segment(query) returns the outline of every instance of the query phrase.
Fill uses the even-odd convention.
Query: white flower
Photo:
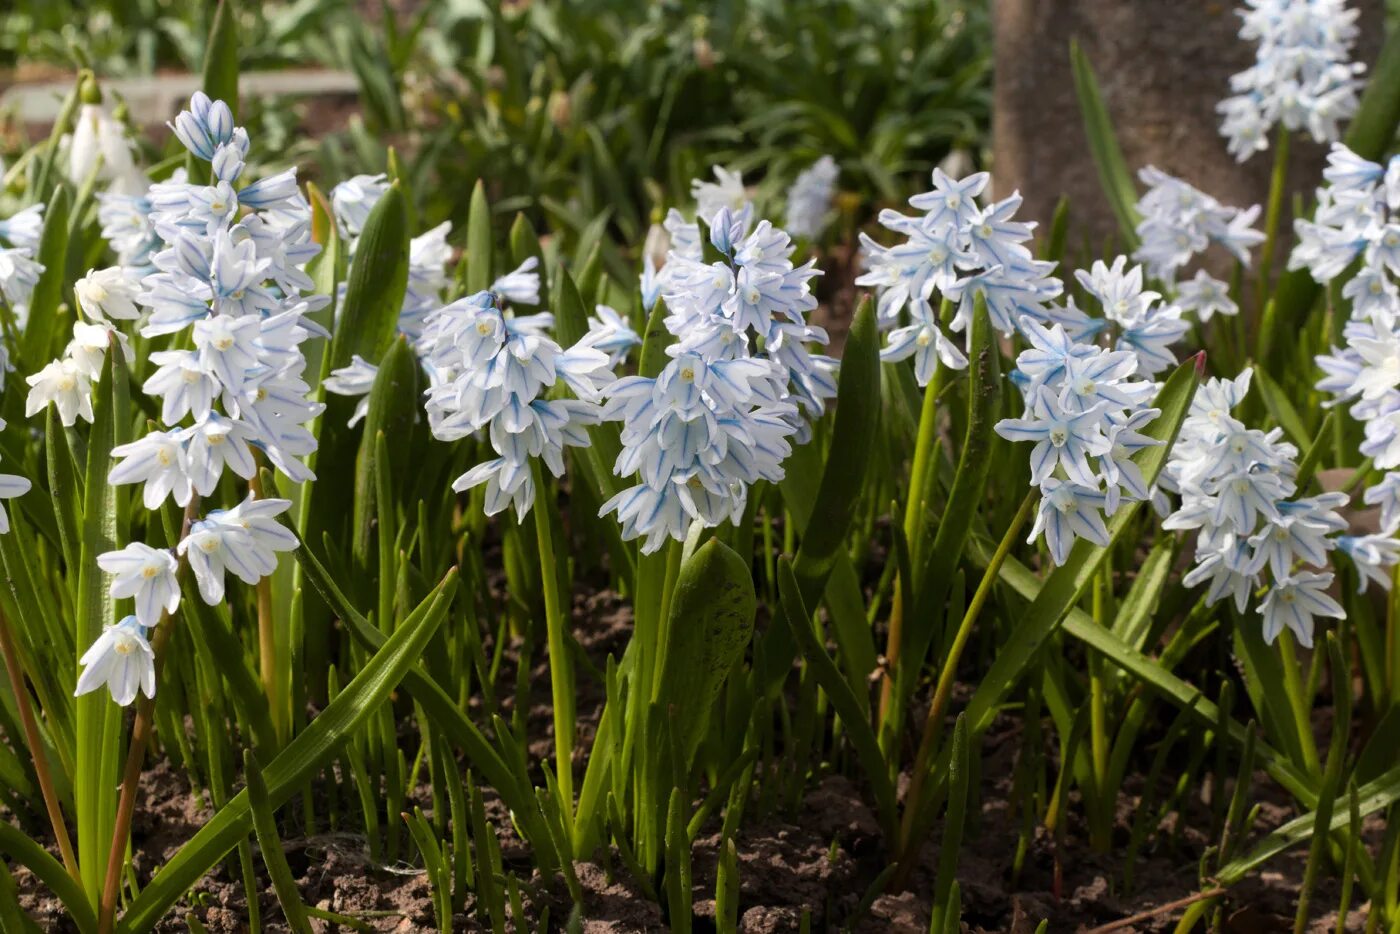
[[[153,628],[160,620],[162,612],[174,613],[180,602],[180,591],[176,573],[178,563],[171,551],[133,542],[122,549],[99,555],[97,559],[100,568],[113,576],[109,594],[116,599],[134,598],[136,619],[146,628]]]
[[[70,359],[52,361],[38,373],[26,378],[26,382],[31,388],[26,401],[26,417],[31,417],[52,403],[57,407],[62,424],[67,427],[74,425],[79,417],[89,422],[93,420],[90,380],[86,373]]]
[[[43,265],[32,258],[31,251],[23,246],[12,248],[0,248],[0,293],[9,304],[17,306],[27,305],[34,288],[45,269]]]
[[[187,443],[186,453],[192,486],[202,496],[208,496],[214,492],[225,466],[245,480],[251,480],[256,474],[256,463],[248,443],[256,438],[254,430],[244,422],[224,417],[211,411],[197,424],[183,433]]]
[[[333,370],[322,383],[325,390],[336,394],[361,398],[348,424],[351,428],[367,415],[369,402],[368,396],[377,377],[378,367],[355,354],[350,365]]]
[[[1334,579],[1331,573],[1300,572],[1294,575],[1279,578],[1262,601],[1259,610],[1264,620],[1264,639],[1271,645],[1285,626],[1293,631],[1302,647],[1313,646],[1314,617],[1345,618],[1345,610],[1325,592]]]
[[[0,474],[0,534],[5,534],[9,532],[10,528],[9,518],[3,504],[3,500],[14,498],[27,493],[31,488],[31,482],[26,478],[15,475]],[[5,425],[4,421],[0,418],[0,430],[4,429]]]
[[[139,692],[152,699],[156,692],[154,653],[147,639],[145,629],[134,616],[128,616],[115,625],[107,627],[79,660],[84,669],[78,680],[74,694],[79,697],[107,685],[114,701],[123,706],[130,705]]]
[[[159,366],[141,387],[144,393],[162,399],[162,420],[166,425],[175,426],[188,414],[199,420],[204,419],[210,412],[221,386],[211,373],[201,364],[197,353],[188,350],[154,351],[148,359]]]
[[[1358,536],[1339,536],[1336,542],[1338,548],[1352,559],[1358,573],[1358,593],[1363,593],[1372,580],[1383,589],[1390,590],[1392,585],[1392,573],[1390,569],[1400,562],[1400,540],[1385,534],[1370,534]]]
[[[691,195],[696,202],[696,212],[699,217],[709,223],[721,208],[728,208],[733,211],[739,211],[747,201],[747,195],[740,172],[728,170],[721,166],[714,166],[712,170],[716,181],[711,183],[695,178],[691,183]]]
[[[1202,323],[1207,322],[1217,313],[1228,316],[1238,315],[1238,305],[1230,296],[1227,284],[1211,276],[1203,270],[1198,270],[1194,278],[1180,284],[1177,290],[1176,305],[1185,311],[1193,312]]]
[[[91,320],[98,321],[106,319],[134,320],[141,314],[135,302],[140,290],[138,282],[131,278],[123,267],[117,266],[99,270],[91,270],[74,284],[74,292],[80,308]]]
[[[32,250],[37,250],[42,236],[44,204],[38,203],[22,209],[8,218],[0,221],[0,240],[6,241],[10,246]]]
[[[787,192],[787,213],[785,228],[794,237],[812,239],[820,235],[826,224],[839,172],[836,162],[830,155],[825,155],[800,173]]]
[[[518,268],[496,280],[488,290],[513,304],[539,305],[540,300],[539,292],[540,278],[536,270],[538,266],[538,258],[531,255]]]
[[[132,153],[133,145],[126,137],[122,124],[105,112],[101,105],[88,103],[80,106],[69,146],[69,178],[76,186],[81,186],[101,161],[100,178],[111,183],[111,190],[123,194],[137,194],[145,187],[143,174],[136,168]]]
[[[1077,538],[1083,538],[1104,548],[1110,544],[1110,537],[1102,516],[1106,503],[1105,494],[1081,485],[1050,478],[1045,483],[1035,522],[1026,542],[1033,542],[1044,533],[1047,545],[1056,564],[1063,565],[1068,558],[1074,542]]]
[[[193,490],[183,431],[170,432],[154,431],[137,441],[115,446],[111,452],[113,457],[123,460],[109,471],[108,482],[113,484],[144,483],[143,502],[147,509],[156,510],[168,495],[173,497],[177,505],[184,506],[189,503]]]
[[[231,571],[246,584],[253,585],[274,572],[277,562],[276,552],[294,550],[298,544],[295,536],[274,518],[291,507],[290,500],[274,499],[257,500],[250,497],[233,509],[212,511],[204,520],[194,522],[188,535],[179,543],[178,553],[187,557],[204,601],[212,606],[222,602],[225,590],[225,571]]]

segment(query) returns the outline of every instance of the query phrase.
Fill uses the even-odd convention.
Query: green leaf
[[[1002,380],[997,336],[982,300],[978,299],[972,323],[968,420],[958,464],[931,550],[915,546],[917,553],[926,554],[915,583],[913,603],[905,618],[904,645],[899,657],[898,679],[900,699],[907,698],[922,667],[934,632],[934,621],[942,617],[948,590],[962,556],[973,521],[983,504],[988,475],[995,458],[991,455],[999,440],[993,429],[1002,409]]]
[[[639,356],[638,375],[654,379],[665,367],[669,359],[665,352],[672,340],[672,336],[665,326],[667,312],[664,300],[658,298],[647,320]]]
[[[231,0],[220,0],[214,18],[205,52],[202,87],[205,93],[213,100],[222,100],[228,104],[236,122],[239,114],[238,87],[239,65],[238,59],[239,42],[236,4]]]
[[[968,721],[974,733],[982,733],[990,726],[997,708],[1017,684],[1038,651],[1085,592],[1109,550],[1119,543],[1130,528],[1141,503],[1123,504],[1109,523],[1110,544],[1106,549],[1084,540],[1077,541],[1065,564],[1055,569],[1022,617],[1016,622],[1007,642],[999,650],[968,705]],[[1146,448],[1135,456],[1147,484],[1152,484],[1162,469],[1194,395],[1204,361],[1203,356],[1180,365],[1167,380],[1152,405],[1162,412],[1143,432],[1164,444]]]
[[[483,182],[478,180],[473,190],[469,206],[465,260],[466,264],[466,277],[465,284],[467,294],[475,294],[489,289],[494,279],[492,273],[492,258],[493,246],[490,208],[486,196]]]
[[[274,810],[260,766],[251,750],[244,750],[244,769],[249,807],[251,811],[253,826],[268,874],[289,927],[297,934],[311,934],[312,929],[278,834]]]
[[[893,841],[898,820],[895,789],[890,780],[878,741],[861,704],[812,630],[811,620],[790,562],[785,555],[779,559],[778,578],[781,601],[781,614],[817,682],[827,694],[835,711],[840,718],[872,789],[882,827],[888,841]]]
[[[854,318],[842,359],[832,438],[815,506],[792,566],[805,602],[814,604],[820,597],[841,549],[863,492],[869,460],[876,445],[880,399],[879,337],[873,305],[868,297],[863,300]]]
[[[931,928],[940,919],[945,919],[944,930],[956,930],[957,910],[950,902],[956,882],[956,873],[966,820],[967,809],[972,800],[968,793],[972,763],[972,756],[965,714],[959,714],[955,724],[951,752],[948,801],[943,833],[939,848],[938,867],[933,896]]]
[[[97,921],[91,903],[82,890],[60,863],[41,846],[7,821],[0,821],[0,849],[16,862],[24,866],[46,885],[62,904],[71,919],[82,934],[90,934],[97,930]]]
[[[53,356],[53,345],[59,322],[59,310],[66,271],[66,260],[69,238],[69,222],[71,195],[66,185],[59,183],[45,210],[44,224],[36,258],[45,267],[32,293],[29,313],[21,340],[21,356],[30,368],[37,370]]]
[[[74,645],[79,657],[99,637],[105,625],[115,622],[114,602],[108,591],[106,576],[97,565],[97,556],[117,547],[118,488],[107,482],[112,448],[123,440],[120,413],[127,412],[125,393],[127,377],[121,353],[108,349],[94,399],[94,418],[89,436],[85,473],[81,554],[75,610]],[[85,887],[94,905],[100,892],[115,819],[119,736],[122,710],[101,690],[77,698],[75,786],[79,862]]]
[[[354,354],[368,361],[379,361],[389,349],[397,330],[397,322],[406,292],[409,261],[409,237],[406,201],[400,188],[395,184],[389,187],[371,211],[355,249],[344,302],[331,342],[330,370],[349,365]]]
[[[658,699],[673,710],[674,727],[687,767],[693,760],[698,746],[706,734],[711,712],[729,673],[743,656],[752,635],[757,602],[750,567],[737,553],[717,539],[710,539],[682,564],[672,597]]]
[[[454,568],[389,638],[338,696],[268,765],[264,773],[270,805],[277,808],[314,776],[382,704],[419,658],[446,615],[457,574]],[[216,813],[162,868],[131,904],[119,925],[120,932],[148,931],[189,889],[250,831],[252,820],[249,798],[246,788]]]
[[[1092,67],[1075,39],[1071,39],[1070,55],[1074,81],[1090,152],[1097,168],[1103,190],[1118,221],[1124,242],[1129,248],[1137,245],[1136,225],[1139,219],[1136,210],[1137,192],[1117,139],[1110,116],[1104,103]]]
[[[375,439],[381,434],[396,441],[389,449],[389,472],[392,477],[410,479],[413,429],[417,421],[421,402],[419,387],[420,366],[405,336],[398,335],[378,363],[378,370],[370,390],[361,443],[355,466],[355,556],[362,566],[367,566],[374,515],[380,514],[381,533],[393,537],[395,503],[378,504],[374,490]]]

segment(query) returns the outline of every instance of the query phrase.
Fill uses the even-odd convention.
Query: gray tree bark
[[[1239,19],[1234,3],[1217,0],[993,0],[995,39],[995,83],[992,173],[998,197],[1019,189],[1026,201],[1018,215],[1047,225],[1061,196],[1069,197],[1071,245],[1100,245],[1118,229],[1085,140],[1069,59],[1070,38],[1076,38],[1095,71],[1127,163],[1132,173],[1149,163],[1187,181],[1226,204],[1243,207],[1267,201],[1273,148],[1239,164],[1227,151],[1214,106],[1229,93],[1229,76],[1253,62],[1256,45],[1238,38]],[[1327,147],[1295,136],[1291,149],[1290,191],[1311,192],[1320,182]],[[1361,35],[1354,53],[1357,60],[1373,64],[1383,36],[1384,0],[1351,0],[1361,11]]]

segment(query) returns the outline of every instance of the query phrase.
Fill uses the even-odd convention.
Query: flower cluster
[[[954,332],[968,331],[976,298],[983,298],[994,327],[1008,335],[1024,320],[1047,321],[1047,304],[1062,293],[1062,283],[1051,275],[1056,264],[1035,259],[1025,244],[1032,236],[1035,224],[1014,220],[1022,200],[1018,192],[983,207],[977,201],[991,179],[986,172],[955,179],[935,168],[932,191],[913,196],[908,202],[925,214],[912,218],[891,210],[881,211],[880,224],[904,237],[904,242],[887,248],[860,234],[868,270],[855,283],[877,289],[878,316],[883,328],[891,329],[882,357],[893,362],[913,356],[919,385],[928,385],[940,364],[961,370],[967,363],[965,356],[943,332],[932,299],[935,291],[958,307],[949,325]]]
[[[805,316],[817,305],[809,281],[820,272],[811,261],[796,267],[791,260],[796,249],[787,233],[765,220],[756,221],[738,175],[715,168],[719,184],[696,181],[697,212],[708,233],[673,209],[664,222],[670,248],[659,270],[650,261],[642,279],[644,304],[663,296],[668,312],[664,325],[676,341],[666,350],[672,358],[656,377],[625,376],[604,389],[604,419],[622,422],[622,451],[613,469],[621,477],[636,475],[639,482],[608,500],[599,514],[616,513],[626,539],[643,538],[642,551],[652,553],[669,538],[683,540],[694,523],[707,527],[742,518],[751,485],[760,480],[779,481],[792,444],[810,437],[810,419],[818,418],[835,392],[836,360],[808,349],[828,342],[825,330],[808,324]],[[601,348],[605,329],[595,328],[590,337]]]
[[[444,305],[450,277],[448,271],[453,251],[447,240],[452,230],[451,221],[446,221],[410,240],[407,290],[397,321],[398,331],[410,341],[432,385],[438,385],[438,375],[428,362],[435,340],[426,333],[429,317]],[[346,239],[352,257],[373,207],[390,187],[387,177],[382,174],[355,176],[335,186],[331,196],[332,209],[341,235]],[[377,373],[377,363],[355,356],[351,364],[334,371],[324,383],[327,391],[361,399],[349,424],[355,425],[366,413],[369,393]],[[532,256],[517,269],[493,283],[490,292],[515,304],[539,305],[538,261]],[[342,283],[338,308],[342,307],[346,284]]]
[[[485,483],[485,512],[491,516],[512,505],[521,519],[532,508],[535,494],[530,458],[541,458],[555,477],[563,475],[563,448],[590,444],[585,428],[600,421],[599,390],[613,379],[608,355],[584,339],[566,351],[546,334],[552,315],[510,316],[502,310],[497,294],[485,291],[458,300],[427,315],[423,342],[426,360],[436,374],[435,384],[427,391],[426,407],[431,431],[438,440],[453,441],[484,430],[497,456],[476,466],[453,482],[459,492]],[[549,393],[560,381],[576,394],[574,399],[549,399]]]
[[[1140,170],[1139,177],[1147,189],[1135,207],[1142,218],[1135,229],[1141,244],[1133,254],[1133,259],[1144,264],[1152,277],[1169,286],[1176,282],[1178,272],[1212,244],[1220,246],[1244,265],[1249,265],[1251,249],[1263,241],[1264,235],[1251,227],[1261,211],[1258,205],[1243,209],[1226,206],[1188,183],[1150,165]],[[1195,278],[1177,286],[1177,304],[1186,311],[1194,312],[1204,323],[1215,313],[1234,315],[1239,309],[1229,295],[1227,285],[1199,269]]]
[[[295,482],[314,477],[301,459],[316,449],[316,438],[306,426],[324,407],[310,398],[301,343],[325,331],[305,316],[329,299],[303,295],[314,285],[303,267],[320,249],[310,238],[310,208],[297,186],[294,168],[242,185],[249,140],[225,103],[197,93],[171,127],[188,151],[211,166],[210,185],[191,184],[182,177],[151,185],[143,197],[115,194],[104,205],[104,225],[116,224],[119,211],[139,220],[140,236],[113,241],[120,265],[90,272],[74,286],[82,316],[64,356],[29,378],[28,415],[54,404],[64,425],[92,419],[91,388],[111,347],[133,357],[124,326],[137,327],[147,341],[178,336],[148,357],[155,367],[141,389],[158,402],[163,428],[111,451],[117,462],[107,478],[112,484],[143,483],[143,504],[156,510],[168,496],[184,507],[215,492],[225,469],[250,482],[258,469],[255,451]],[[251,585],[274,571],[277,552],[295,548],[297,539],[274,518],[291,507],[288,500],[252,498],[196,521],[174,551],[136,543],[98,557],[98,564],[110,576],[113,599],[133,599],[136,614],[107,629],[85,654],[77,694],[107,686],[116,701],[129,704],[139,692],[154,695],[154,654],[146,636],[180,604],[176,554],[187,559],[205,602],[214,605],[224,600],[226,569]]]
[[[826,228],[837,181],[839,177],[839,169],[834,159],[828,155],[824,155],[812,165],[799,174],[787,191],[787,211],[785,223],[786,230],[793,237],[811,239],[817,238]]]
[[[1282,429],[1267,431],[1249,428],[1230,414],[1247,394],[1253,372],[1247,369],[1233,380],[1211,379],[1198,389],[1167,463],[1156,498],[1160,511],[1170,510],[1164,490],[1180,495],[1180,504],[1162,523],[1166,530],[1196,530],[1195,563],[1183,580],[1188,587],[1208,583],[1206,601],[1211,605],[1229,595],[1241,613],[1260,586],[1268,588],[1259,605],[1265,640],[1271,644],[1285,626],[1306,646],[1312,646],[1315,616],[1341,618],[1345,612],[1326,592],[1334,577],[1330,572],[1304,569],[1329,567],[1328,552],[1338,546],[1334,535],[1347,525],[1335,510],[1347,503],[1346,494],[1332,493],[1297,498],[1297,448],[1281,439]]]
[[[1359,11],[1347,7],[1346,0],[1246,0],[1239,13],[1243,21],[1239,38],[1259,44],[1255,64],[1231,77],[1231,95],[1216,107],[1222,118],[1220,132],[1227,139],[1229,151],[1241,162],[1268,146],[1268,135],[1273,126],[1281,123],[1287,131],[1306,130],[1318,143],[1339,138],[1338,123],[1351,117],[1358,107],[1363,65],[1349,61],[1359,30],[1356,21]]]
[[[1400,157],[1392,157],[1386,166],[1363,159],[1338,143],[1332,149],[1324,175],[1328,184],[1318,190],[1318,207],[1313,221],[1295,220],[1299,241],[1290,258],[1289,268],[1306,268],[1319,283],[1329,283],[1355,269],[1341,289],[1341,297],[1350,303],[1350,314],[1341,334],[1345,344],[1315,358],[1324,375],[1316,387],[1332,396],[1331,405],[1350,403],[1350,414],[1362,424],[1365,435],[1359,451],[1386,475],[1363,493],[1365,503],[1381,507],[1380,534],[1340,537],[1339,546],[1355,563],[1361,588],[1371,579],[1389,588],[1391,578],[1384,571],[1400,558],[1400,438],[1400,245]]]
[[[1031,482],[1039,488],[1042,496],[1029,542],[1043,536],[1055,563],[1064,564],[1077,537],[1101,545],[1110,543],[1104,516],[1114,514],[1121,503],[1146,500],[1150,494],[1146,480],[1132,456],[1142,449],[1161,444],[1140,431],[1161,413],[1146,405],[1156,390],[1152,383],[1136,378],[1139,359],[1131,350],[1107,350],[1093,344],[1076,342],[1061,323],[1046,328],[1026,316],[1019,324],[1031,346],[1019,354],[1013,381],[1023,389],[1026,410],[1021,418],[1000,420],[994,430],[1007,440],[1035,442],[1031,455]]]

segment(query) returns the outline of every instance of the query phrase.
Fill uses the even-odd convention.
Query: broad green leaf
[[[1076,40],[1071,40],[1070,56],[1075,86],[1090,152],[1097,168],[1103,190],[1118,221],[1124,243],[1131,247],[1137,244],[1136,225],[1139,219],[1136,210],[1137,193],[1114,130],[1111,118],[1103,101],[1093,69]]]
[[[1123,504],[1109,522],[1110,545],[1104,548],[1083,540],[1077,541],[1064,565],[1054,569],[1024,615],[1016,621],[1008,640],[1000,649],[969,703],[967,716],[974,733],[982,733],[990,726],[997,708],[1016,686],[1038,651],[1085,592],[1110,549],[1115,546],[1132,526],[1141,503]],[[1147,484],[1152,484],[1161,471],[1197,388],[1204,357],[1182,363],[1169,377],[1152,405],[1162,412],[1143,432],[1164,443],[1140,451],[1135,458]]]
[[[391,476],[409,480],[412,460],[414,429],[421,403],[419,385],[420,365],[405,336],[398,335],[378,363],[378,370],[369,394],[362,439],[355,466],[355,554],[362,567],[368,561],[373,515],[381,514],[380,524],[392,541],[395,503],[379,504],[375,495],[373,475],[376,438],[381,434],[395,440],[389,450],[389,471]],[[390,521],[385,524],[383,515],[388,515]]]
[[[349,365],[354,354],[372,362],[380,360],[389,349],[394,337],[407,286],[409,259],[409,237],[406,200],[397,184],[389,186],[370,213],[355,249],[343,306],[333,334],[330,352],[330,370]]]
[[[752,635],[757,602],[749,563],[718,539],[710,539],[682,563],[672,599],[657,699],[672,708],[677,739],[688,766],[707,730],[711,712],[727,677],[737,661],[743,658]]]

